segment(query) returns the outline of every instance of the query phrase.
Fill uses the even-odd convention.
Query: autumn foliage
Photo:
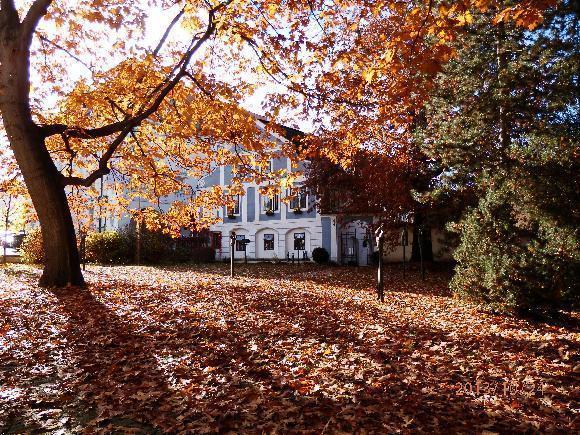
[[[272,89],[272,83],[287,89],[266,94],[262,105],[267,118],[278,122],[283,112],[301,113],[316,125],[315,136],[332,162],[347,161],[362,147],[376,149],[403,163],[415,115],[427,99],[435,75],[457,52],[452,43],[460,38],[464,27],[473,21],[473,11],[490,11],[493,22],[510,22],[532,29],[542,22],[542,11],[553,4],[547,0],[525,0],[509,6],[497,0],[438,2],[341,0],[336,2],[294,0],[285,2],[259,0],[245,1],[121,2],[117,0],[69,2],[38,0],[17,7],[10,1],[3,3],[0,16],[3,39],[1,47],[3,96],[0,101],[3,123],[46,237],[48,258],[43,284],[82,284],[70,207],[63,193],[64,187],[87,188],[107,175],[126,208],[133,198],[141,198],[152,204],[168,194],[182,194],[166,214],[148,214],[153,225],[174,233],[182,226],[205,227],[216,219],[207,209],[226,204],[230,195],[239,193],[242,180],[255,180],[267,191],[291,187],[295,176],[284,171],[268,174],[261,170],[275,151],[273,144],[261,135],[253,117],[240,105],[257,87]],[[234,166],[233,186],[203,190],[189,180],[202,178],[216,164]],[[150,21],[161,11],[172,14],[163,32],[150,42]],[[294,150],[286,148],[281,152],[294,156]],[[267,126],[276,131],[275,121]]]

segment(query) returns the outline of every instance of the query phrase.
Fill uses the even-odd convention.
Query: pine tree
[[[541,306],[558,307],[564,302],[579,302],[575,287],[579,274],[580,254],[578,248],[580,211],[576,200],[578,191],[579,95],[579,45],[578,3],[565,1],[546,14],[544,23],[538,29],[530,30],[507,23],[491,24],[493,11],[477,15],[458,45],[456,59],[446,65],[439,78],[426,112],[427,124],[418,135],[426,154],[441,162],[445,171],[429,194],[431,198],[457,196],[476,199],[475,206],[466,206],[461,218],[453,227],[459,232],[460,243],[454,255],[459,265],[451,286],[457,293],[482,301],[500,310],[531,310]]]

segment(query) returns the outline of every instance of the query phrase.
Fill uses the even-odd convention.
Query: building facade
[[[216,250],[216,258],[220,259],[231,258],[230,236],[234,233],[236,238],[233,251],[234,258],[240,259],[245,258],[253,260],[310,260],[313,250],[318,247],[326,249],[332,260],[338,261],[338,253],[336,226],[336,219],[333,215],[323,216],[315,208],[315,198],[307,192],[303,191],[288,201],[284,199],[285,192],[271,196],[262,195],[258,185],[251,183],[244,183],[244,194],[234,197],[234,207],[222,207],[218,212],[221,223],[211,226],[212,245]],[[217,185],[227,186],[231,181],[231,168],[226,166],[218,168],[203,181],[206,187]],[[273,170],[286,169],[291,170],[290,158],[277,158],[272,161]]]
[[[272,196],[265,196],[260,191],[260,186],[254,183],[243,183],[244,193],[235,196],[233,207],[222,207],[216,210],[220,223],[210,226],[208,243],[215,251],[217,261],[228,259],[233,255],[236,260],[263,261],[312,261],[312,250],[319,247],[324,248],[333,262],[363,266],[371,264],[371,255],[376,249],[374,236],[371,232],[373,216],[340,216],[333,214],[321,214],[316,206],[316,198],[308,191],[302,190],[299,194],[286,198],[287,192]],[[234,176],[232,166],[218,166],[203,179],[190,182],[199,190],[221,185],[225,190],[231,184]],[[289,172],[296,170],[303,173],[309,162],[293,162],[286,156],[271,159],[270,166],[271,171],[285,170]],[[256,123],[272,142],[280,146],[301,132],[285,126],[286,138],[266,130],[267,120],[256,115]],[[391,252],[385,252],[385,260],[390,261],[402,261],[402,246]],[[172,202],[181,198],[172,196],[161,198],[156,206],[163,211],[169,208]],[[109,220],[112,227],[120,228],[130,223],[129,215],[117,220]],[[130,207],[139,209],[150,205],[134,200]],[[294,187],[299,189],[304,177],[297,179]],[[235,238],[232,249],[231,238],[233,234]],[[411,248],[404,253],[409,257]],[[184,231],[185,237],[190,232]]]

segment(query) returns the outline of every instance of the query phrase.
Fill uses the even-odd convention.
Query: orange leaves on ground
[[[37,270],[20,266],[0,269],[0,318],[10,320],[0,323],[0,427],[5,431],[41,431],[234,432],[377,433],[402,431],[447,432],[571,432],[574,427],[574,353],[580,339],[573,324],[551,325],[490,315],[450,298],[447,288],[448,273],[431,271],[423,283],[414,269],[404,280],[398,267],[387,268],[387,296],[384,305],[375,302],[373,269],[263,264],[239,267],[239,278],[229,279],[225,265],[165,268],[147,267],[88,267],[89,290],[70,289],[52,292],[36,287]]]

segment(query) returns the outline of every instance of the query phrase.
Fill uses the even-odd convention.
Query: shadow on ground
[[[490,334],[478,335],[454,326],[434,325],[397,308],[429,303],[418,289],[442,284],[447,276],[434,276],[426,284],[414,283],[415,291],[389,294],[385,308],[373,302],[371,276],[364,272],[347,274],[345,270],[260,268],[260,279],[251,281],[250,268],[241,269],[241,278],[228,282],[221,269],[205,271],[199,276],[184,268],[147,270],[154,285],[135,284],[131,268],[119,269],[118,275],[98,283],[94,274],[89,291],[73,289],[53,292],[50,309],[60,313],[57,338],[43,337],[44,325],[36,342],[39,347],[26,371],[40,364],[51,366],[52,393],[45,402],[23,399],[4,419],[6,433],[41,431],[47,424],[41,412],[57,408],[62,410],[54,427],[69,430],[151,433],[200,432],[262,433],[267,432],[334,433],[339,432],[464,432],[487,430],[498,432],[527,432],[571,429],[573,413],[567,407],[571,372],[551,369],[546,365],[562,360],[562,350],[575,344],[556,337],[543,347],[526,340]],[[28,377],[2,373],[6,385],[23,390],[34,388]],[[526,378],[544,390],[524,389],[508,383]],[[356,278],[355,292],[361,296],[344,295],[342,289]],[[20,348],[14,348],[4,362],[23,359]],[[453,303],[436,289],[435,300]],[[167,286],[168,273],[175,275],[175,287]],[[480,390],[469,395],[466,385]]]

